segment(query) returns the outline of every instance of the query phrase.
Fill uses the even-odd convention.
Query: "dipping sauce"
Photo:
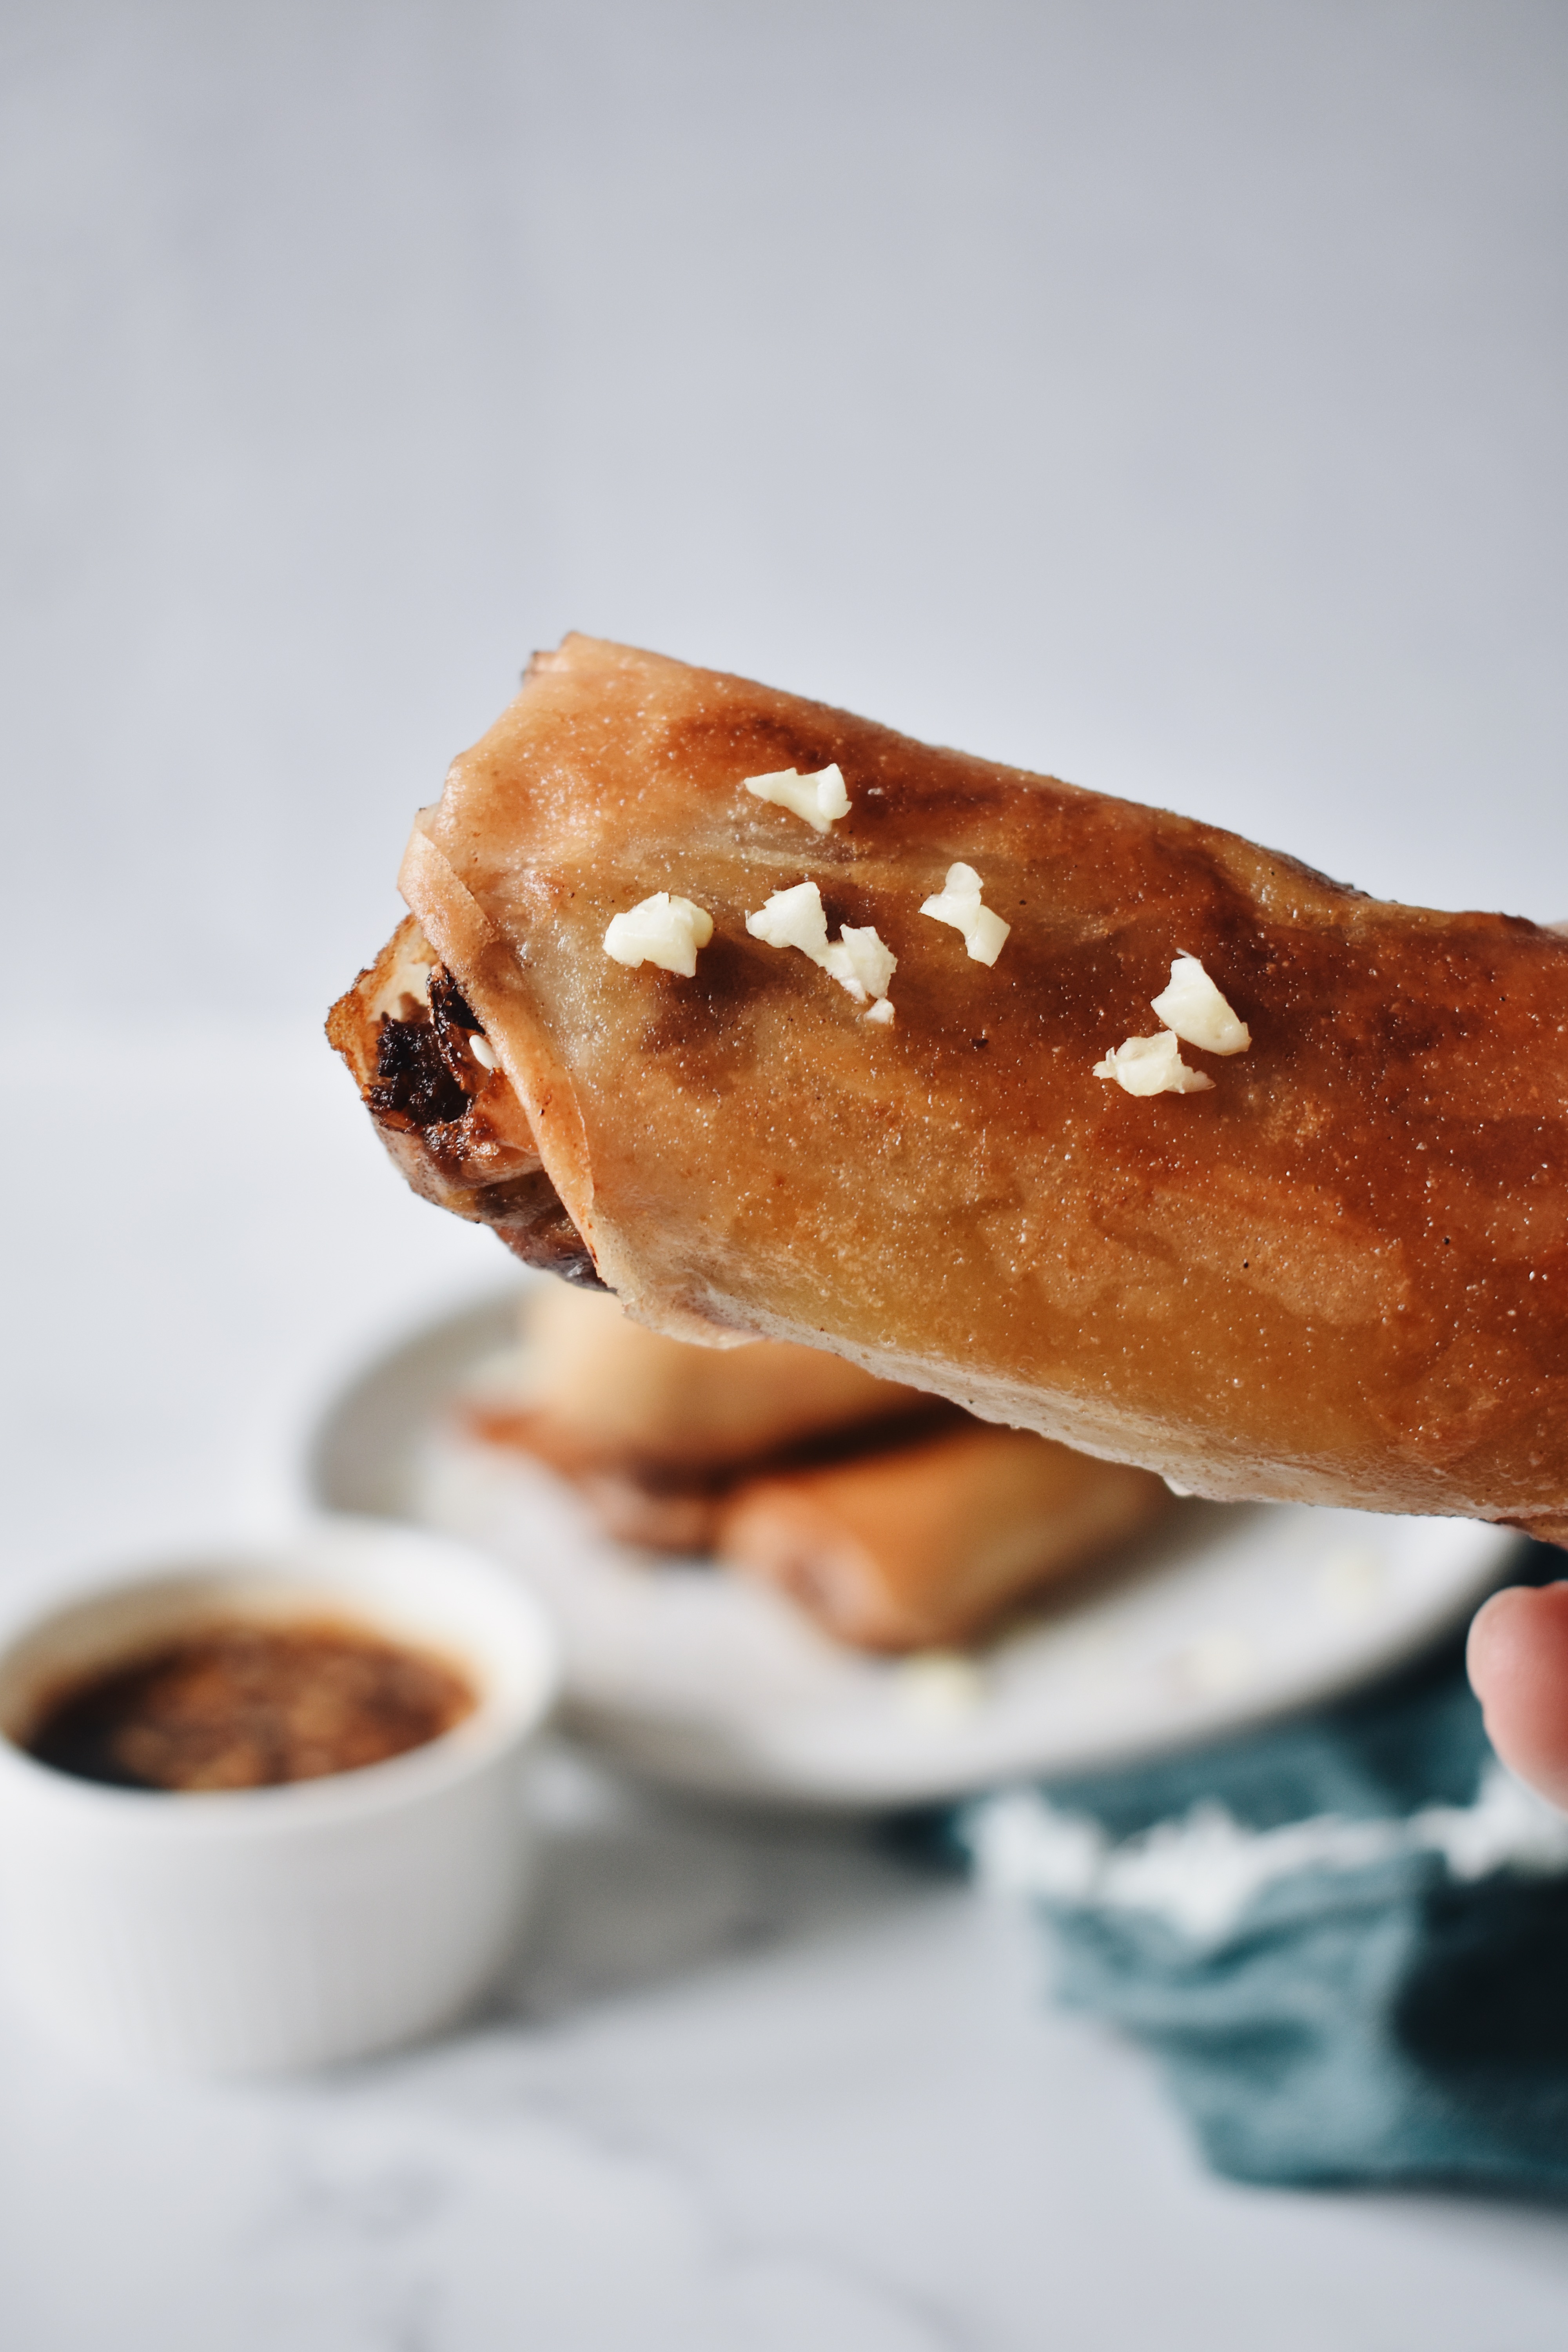
[[[477,1694],[458,1670],[432,1654],[396,1645],[366,1630],[334,1621],[268,1624],[231,1621],[201,1629],[78,1685],[55,1700],[26,1747],[37,1760],[72,1776],[113,1786],[174,1792],[248,1789],[310,1780],[363,1769],[437,1739],[474,1710]]]

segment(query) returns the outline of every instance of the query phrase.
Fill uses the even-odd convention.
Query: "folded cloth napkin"
[[[965,1805],[943,1825],[984,1884],[1037,1902],[1055,1929],[1061,1999],[1118,2025],[1154,2053],[1207,2160],[1220,2174],[1270,2184],[1462,2182],[1554,2195],[1568,2189],[1568,1820],[1521,1787],[1491,1755],[1455,1638],[1414,1668],[1306,1717],[1188,1754],[1051,1787],[1005,1791]],[[1562,1552],[1529,1545],[1510,1580],[1548,1582],[1563,1573]]]

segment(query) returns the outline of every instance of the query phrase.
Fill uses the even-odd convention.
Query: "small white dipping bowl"
[[[279,1540],[100,1577],[0,1633],[0,1959],[19,2000],[58,2037],[92,2060],[138,2073],[237,2074],[311,2067],[410,2042],[457,2020],[493,1981],[521,1930],[534,1874],[520,1764],[556,1695],[557,1644],[542,1612],[500,1570],[459,1544],[378,1520],[322,1519]],[[479,1703],[443,1737],[382,1763],[321,1779],[253,1790],[171,1793],[107,1787],[51,1769],[25,1751],[52,1698],[66,1686],[226,1616],[279,1623],[332,1617],[448,1659],[468,1675]]]

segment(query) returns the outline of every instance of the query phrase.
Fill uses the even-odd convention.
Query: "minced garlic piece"
[[[1095,1076],[1115,1079],[1129,1095],[1151,1096],[1165,1092],[1184,1094],[1214,1088],[1214,1078],[1182,1063],[1178,1037],[1168,1029],[1154,1036],[1129,1038],[1093,1067]]]
[[[959,930],[964,938],[969,957],[990,966],[994,965],[1012,927],[982,903],[982,880],[975,869],[959,862],[949,867],[942,891],[923,900],[920,911]]]
[[[797,949],[838,981],[858,1003],[886,1002],[889,983],[898,961],[880,940],[874,927],[842,927],[839,940],[829,944],[819,886],[813,880],[772,895],[762,909],[746,917],[747,932],[772,947]]]
[[[841,927],[839,941],[828,947],[823,965],[858,1003],[887,999],[889,982],[897,966],[897,959],[880,940],[874,927]]]
[[[493,1072],[498,1066],[498,1058],[493,1048],[482,1033],[473,1032],[468,1034],[467,1042],[471,1055],[479,1066],[489,1072]]]
[[[603,939],[605,954],[633,969],[647,961],[689,979],[695,975],[697,952],[710,942],[713,930],[712,917],[689,899],[661,891],[613,918]]]
[[[802,773],[794,769],[743,780],[744,789],[759,799],[785,807],[810,824],[818,833],[826,834],[834,823],[848,814],[851,805],[838,764],[831,763],[819,772]]]
[[[1152,1008],[1169,1030],[1189,1045],[1224,1056],[1246,1051],[1252,1043],[1249,1029],[1236,1014],[1196,957],[1182,952],[1173,961],[1170,983],[1163,992],[1152,1001]]]
[[[826,916],[817,883],[809,881],[773,894],[761,910],[746,915],[747,932],[769,946],[779,948],[795,947],[818,964],[826,963],[828,947]]]

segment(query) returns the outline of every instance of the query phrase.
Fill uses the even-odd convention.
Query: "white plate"
[[[596,1534],[572,1493],[543,1470],[462,1436],[448,1409],[454,1392],[490,1356],[515,1341],[517,1290],[433,1322],[364,1365],[331,1399],[311,1431],[301,1469],[313,1507],[394,1516],[467,1538],[511,1563],[552,1610],[563,1642],[568,1710],[576,1726],[635,1766],[690,1790],[850,1810],[925,1801],[1024,1775],[1057,1776],[1185,1745],[1323,1697],[1394,1664],[1458,1621],[1502,1579],[1518,1538],[1479,1523],[1279,1506],[1181,1505],[1154,1534],[1052,1596],[1035,1616],[963,1664],[871,1659],[833,1645],[780,1598],[698,1563],[651,1564]]]

